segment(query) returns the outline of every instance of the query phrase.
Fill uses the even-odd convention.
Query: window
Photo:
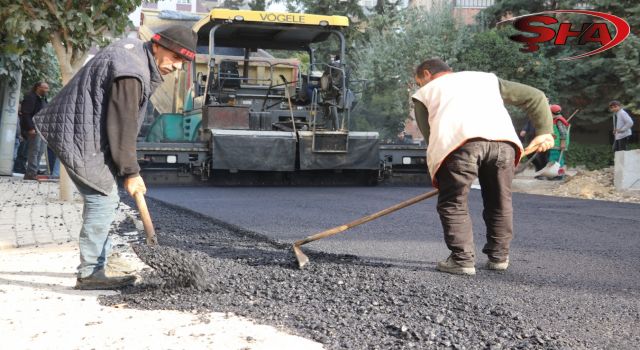
[[[191,0],[177,0],[177,4],[191,4]]]
[[[495,1],[496,0],[454,0],[454,6],[458,8],[485,8],[494,5]]]

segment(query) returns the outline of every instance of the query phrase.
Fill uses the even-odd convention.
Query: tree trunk
[[[13,157],[17,124],[18,116],[17,118],[18,103],[20,92],[21,76],[20,72],[17,76],[17,83],[13,87],[6,78],[1,84],[3,85],[1,89],[2,93],[0,96],[0,103],[2,107],[0,123],[0,175],[12,175],[14,162]]]
[[[88,52],[81,52],[70,47],[65,46],[59,33],[53,33],[51,36],[51,43],[58,59],[62,80],[63,86],[67,84],[71,79],[82,67],[88,55]]]

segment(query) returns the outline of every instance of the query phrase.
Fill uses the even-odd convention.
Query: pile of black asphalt
[[[148,247],[143,244],[136,248],[138,255],[152,265],[164,264],[156,257],[176,255],[179,262],[187,253],[189,261],[195,261],[205,277],[197,283],[174,283],[182,268],[169,263],[140,285],[124,289],[121,294],[101,297],[101,302],[106,305],[124,304],[133,309],[167,309],[201,312],[230,312],[320,342],[328,349],[429,349],[433,348],[474,349],[572,349],[608,347],[606,341],[598,344],[580,334],[570,333],[557,327],[549,328],[539,321],[540,312],[563,317],[567,311],[562,308],[563,300],[548,300],[529,294],[510,294],[490,289],[477,278],[435,273],[431,267],[418,268],[386,265],[351,256],[324,254],[305,249],[312,261],[306,269],[299,270],[290,246],[192,212],[150,199],[149,206],[154,216],[160,247]],[[483,274],[500,278],[501,273],[485,270]],[[162,249],[162,254],[154,254],[154,249]]]

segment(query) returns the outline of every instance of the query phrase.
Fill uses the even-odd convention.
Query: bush
[[[614,154],[611,145],[597,145],[587,144],[571,143],[569,149],[566,153],[566,162],[569,167],[574,167],[579,165],[583,165],[589,170],[593,170],[605,168],[613,165]],[[628,150],[640,148],[640,144],[630,144]]]

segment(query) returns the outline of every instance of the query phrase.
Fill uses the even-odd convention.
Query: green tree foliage
[[[611,13],[628,21],[631,26],[632,31],[629,37],[620,45],[606,52],[575,61],[557,61],[559,74],[556,78],[561,97],[560,101],[583,110],[584,116],[579,119],[597,123],[611,117],[606,108],[610,100],[619,100],[625,105],[625,109],[635,114],[640,114],[640,52],[639,20],[640,4],[636,1],[620,1],[600,0],[587,2],[593,6],[593,10],[602,12]]]
[[[521,44],[510,40],[509,36],[517,33],[513,28],[508,27],[499,29],[492,29],[476,33],[468,37],[464,45],[464,50],[461,50],[457,58],[457,63],[452,67],[457,71],[468,70],[490,72],[495,74],[501,78],[518,82],[533,86],[543,91],[552,100],[556,99],[555,87],[550,78],[556,75],[556,67],[553,61],[540,52],[532,53],[525,53],[520,51]],[[509,108],[512,116],[516,119],[521,119],[526,116],[519,109]]]
[[[341,15],[348,16],[355,19],[364,19],[364,13],[362,8],[359,4],[359,0],[345,0],[341,1],[331,0],[280,0],[273,2],[285,3],[289,9],[299,12],[330,15]]]
[[[30,23],[27,21],[20,21],[19,16],[14,16],[11,6],[19,6],[17,5],[11,5],[8,0],[0,0],[0,79],[8,79],[12,85],[16,84],[18,75],[23,68],[23,62],[21,55],[27,50],[36,51],[45,46],[48,40],[47,36],[41,31],[42,27],[40,23]]]
[[[244,1],[242,0],[225,0],[222,5],[223,8],[234,9],[239,9],[244,5]],[[256,2],[251,2],[254,3]]]
[[[580,124],[598,123],[611,117],[607,109],[608,102],[614,99],[619,100],[625,105],[625,109],[636,114],[640,113],[640,42],[640,3],[634,0],[564,0],[554,1],[538,0],[534,1],[514,0],[498,0],[495,5],[483,11],[483,16],[494,24],[508,16],[539,12],[547,10],[580,8],[613,14],[628,21],[631,27],[631,34],[622,44],[604,53],[572,61],[558,60],[562,58],[589,51],[596,47],[580,46],[575,39],[570,39],[566,46],[560,47],[542,43],[542,53],[555,65],[554,74],[549,76],[551,91],[555,90],[555,100],[566,108],[581,108],[580,116],[576,118],[575,123]],[[591,21],[592,17],[569,15],[557,17],[575,23]],[[608,27],[613,31],[613,26]]]
[[[50,88],[49,96],[54,96],[62,88],[62,82],[58,63],[52,46],[48,44],[43,47],[30,47],[26,49],[21,56],[24,67],[22,77],[22,81],[21,90],[23,95],[32,89],[34,84],[40,81],[44,81],[48,83]]]
[[[456,21],[449,6],[435,6],[429,12],[418,9],[410,9],[400,12],[394,20],[384,15],[375,15],[368,21],[371,25],[369,40],[357,53],[358,76],[368,80],[368,85],[362,100],[354,114],[353,127],[357,129],[372,129],[380,131],[383,138],[394,138],[404,126],[404,122],[410,113],[410,96],[413,92],[413,73],[416,65],[428,58],[439,57],[454,65],[463,46],[466,29]]]
[[[248,5],[251,10],[260,11],[264,11],[266,8],[266,0],[251,0]]]
[[[294,12],[301,12],[326,15],[340,15],[350,17],[350,27],[345,30],[344,33],[348,43],[347,50],[349,52],[353,50],[357,42],[362,39],[364,32],[363,24],[366,17],[358,0],[346,0],[342,1],[330,0],[276,0],[275,3],[285,3],[289,11]]]
[[[511,28],[489,30],[472,35],[465,43],[465,49],[459,53],[455,70],[474,70],[494,73],[502,78],[515,81],[533,86],[546,92],[548,96],[554,96],[554,88],[549,79],[556,74],[553,62],[541,53],[525,53],[519,51],[521,45],[508,38],[517,32]]]
[[[496,0],[494,5],[482,11],[482,17],[487,21],[489,26],[493,27],[499,22],[508,17],[515,17],[549,10],[564,9],[572,9],[582,5],[586,1],[578,0]]]
[[[107,34],[116,37],[122,34],[130,23],[127,16],[141,4],[142,0],[68,0],[64,1],[46,0],[14,1],[0,0],[0,17],[3,21],[3,33],[9,36],[11,42],[17,45],[16,49],[19,55],[29,45],[44,47],[43,41],[50,42],[58,59],[63,82],[67,82],[83,64],[92,45],[105,43],[104,39]]]

